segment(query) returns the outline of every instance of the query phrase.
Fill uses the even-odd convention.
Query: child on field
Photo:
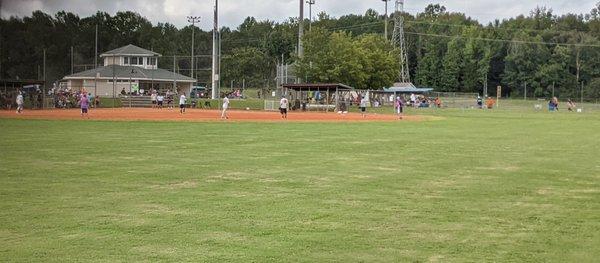
[[[184,114],[185,112],[185,108],[186,98],[185,94],[182,94],[180,97],[179,101],[180,109],[180,114]]]
[[[396,110],[396,114],[397,114],[399,119],[402,120],[403,118],[402,113],[403,115],[403,109],[404,103],[401,98],[402,97],[398,96],[395,101],[395,105],[394,105]]]
[[[162,94],[158,94],[157,97],[157,99],[158,109],[162,109],[163,108],[164,96]]]
[[[363,119],[364,118],[366,117],[366,109],[368,101],[367,101],[366,97],[362,97],[361,101],[360,102],[360,108]]]
[[[89,118],[88,112],[89,108],[89,100],[86,93],[83,93],[81,97],[79,104],[80,102],[81,112],[81,116],[84,117],[84,116],[88,118]]]
[[[21,114],[23,112],[24,98],[21,92],[20,91],[16,98],[17,108],[17,114]]]

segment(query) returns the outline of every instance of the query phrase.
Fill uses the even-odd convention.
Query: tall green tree
[[[397,73],[398,63],[392,46],[380,36],[374,35],[364,35],[357,38],[342,32],[330,33],[321,28],[313,28],[312,32],[308,33],[304,40],[305,56],[298,61],[298,73],[310,82],[335,82],[344,83],[360,89],[379,89],[383,87],[388,87],[394,82]]]
[[[418,64],[416,75],[416,81],[418,85],[426,87],[437,88],[441,88],[441,78],[440,78],[442,71],[442,60],[445,50],[443,42],[437,40],[432,38],[428,38],[423,51],[424,54]]]
[[[222,62],[222,78],[226,85],[233,82],[238,83],[234,86],[240,87],[242,82],[246,83],[246,87],[251,87],[258,88],[263,87],[270,77],[270,67],[257,67],[257,65],[269,65],[269,58],[264,52],[257,48],[253,47],[244,47],[233,50],[230,54],[224,56]]]
[[[440,86],[443,90],[450,91],[457,91],[460,89],[461,79],[461,69],[463,62],[462,60],[463,56],[462,48],[463,49],[462,43],[459,39],[455,38],[448,42],[447,51],[444,57],[442,65],[443,65],[441,78],[440,81]]]

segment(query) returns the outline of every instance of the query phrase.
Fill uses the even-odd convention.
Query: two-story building
[[[141,90],[149,91],[154,90],[163,91],[170,90],[174,92],[189,94],[196,80],[192,78],[166,70],[158,68],[157,64],[160,54],[132,45],[129,45],[103,53],[99,56],[103,59],[103,66],[90,70],[77,73],[64,77],[67,86],[72,90],[84,90],[92,94],[102,97],[110,97],[117,96],[123,92],[130,93]]]

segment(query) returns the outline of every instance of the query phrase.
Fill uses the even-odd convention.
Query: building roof
[[[152,51],[141,48],[131,44],[129,44],[129,45],[118,48],[101,54],[100,57],[122,56],[161,56],[160,54]]]
[[[135,66],[128,66],[110,65],[69,75],[64,77],[65,80],[72,79],[93,79],[97,77],[100,79],[113,79],[113,68],[114,70],[114,78],[121,79],[148,80],[167,81],[190,82],[196,82],[196,80],[192,78],[163,69],[147,69]]]
[[[414,87],[396,87],[384,88],[383,91],[385,93],[425,93],[433,91],[433,89],[431,88],[417,88],[413,86]]]
[[[394,83],[393,87],[400,88],[416,88],[413,83],[409,82],[397,82],[395,83]]]
[[[0,86],[7,87],[14,85],[18,86],[19,85],[43,85],[45,82],[43,80],[23,79],[0,79]]]
[[[303,83],[301,84],[284,84],[283,87],[288,89],[297,90],[314,90],[318,89],[333,90],[337,89],[340,90],[350,90],[354,89],[354,88],[344,84],[336,83]]]

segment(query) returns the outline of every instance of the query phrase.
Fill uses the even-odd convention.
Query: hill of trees
[[[522,96],[526,84],[529,96],[546,97],[554,92],[561,97],[579,97],[581,84],[585,84],[584,97],[600,97],[600,3],[587,14],[554,15],[551,9],[539,7],[528,14],[484,25],[460,13],[447,12],[445,6],[429,5],[423,12],[416,15],[404,13],[411,76],[415,85],[430,87],[443,91],[470,92],[481,92],[486,82],[492,92],[498,84],[511,96]],[[299,75],[310,81],[344,82],[357,88],[379,88],[390,85],[395,81],[398,64],[394,48],[384,39],[384,16],[368,9],[364,15],[348,15],[336,18],[321,12],[304,39],[305,57],[299,60],[295,57],[298,20],[293,18],[283,22],[259,21],[250,16],[235,29],[225,27],[221,29],[222,47],[222,86],[239,85],[243,79],[248,87],[274,86],[275,68],[283,56],[286,62],[297,62]],[[178,56],[175,65],[178,73],[190,75],[191,27],[178,28],[168,23],[153,24],[135,12],[119,12],[114,16],[101,12],[85,18],[64,11],[52,15],[37,11],[26,17],[0,20],[0,78],[40,79],[43,51],[47,53],[47,80],[52,83],[71,73],[71,47],[73,47],[75,64],[92,66],[94,58],[95,26],[99,27],[99,53],[130,43],[165,55],[159,61],[159,67],[173,69],[174,55]],[[212,33],[196,28],[195,53],[200,55],[195,66],[199,82],[209,83],[211,59],[202,55],[211,55]],[[75,71],[84,70],[84,66],[76,66]],[[391,36],[393,17],[389,26]]]

